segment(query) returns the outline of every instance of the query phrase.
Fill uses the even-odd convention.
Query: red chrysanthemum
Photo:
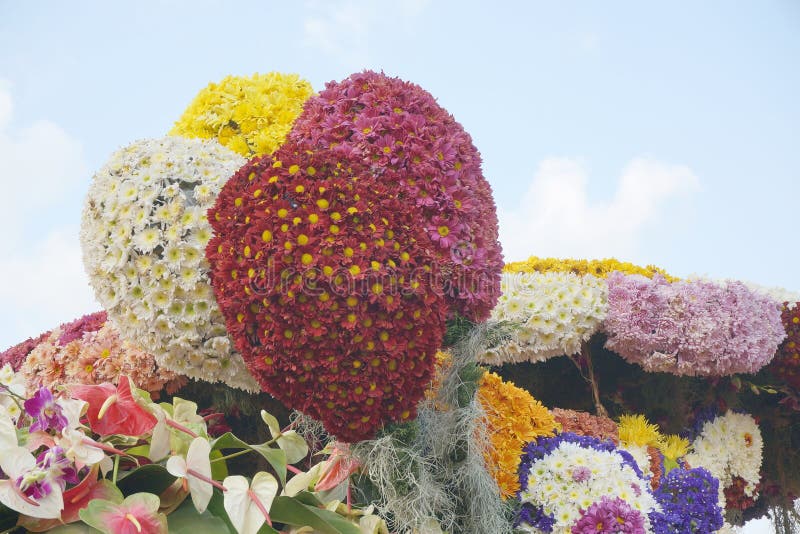
[[[30,338],[18,344],[11,347],[0,353],[0,368],[8,363],[16,372],[30,353],[32,351],[49,336],[51,332],[47,331],[35,338]]]
[[[370,71],[351,75],[342,82],[330,82],[319,95],[309,100],[288,137],[288,143],[304,149],[328,153],[331,161],[358,162],[364,165],[366,173],[386,186],[386,195],[391,195],[407,210],[413,211],[425,237],[450,309],[470,319],[485,320],[498,299],[502,258],[496,212],[490,186],[482,175],[480,155],[462,126],[426,91],[417,85]]]
[[[254,377],[264,389],[289,406],[322,420],[327,430],[345,442],[370,438],[384,422],[411,418],[432,374],[435,353],[442,340],[447,306],[430,276],[438,257],[430,253],[423,223],[417,210],[393,192],[394,185],[376,178],[371,167],[331,152],[295,151],[290,142],[272,156],[251,160],[226,183],[208,217],[216,233],[207,248],[213,286],[229,332]]]
[[[62,333],[58,340],[58,345],[63,346],[76,339],[82,338],[85,333],[94,332],[101,329],[106,322],[107,318],[107,314],[104,310],[90,314],[85,315],[80,318],[68,323],[62,325]]]
[[[791,308],[787,302],[783,308],[781,319],[787,336],[779,348],[773,360],[767,368],[773,375],[784,382],[794,390],[800,393],[800,303],[793,303]]]

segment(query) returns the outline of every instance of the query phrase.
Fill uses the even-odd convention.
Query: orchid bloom
[[[45,387],[41,387],[32,397],[24,402],[24,408],[28,415],[36,421],[30,426],[30,432],[53,430],[60,431],[66,426],[67,420],[63,413],[61,406],[59,406],[51,391]]]
[[[148,493],[137,493],[129,496],[120,502],[99,499],[91,501],[85,509],[80,511],[80,517],[84,522],[106,534],[168,534],[167,516],[158,512],[160,504],[159,496]]]
[[[23,514],[34,517],[48,519],[54,519],[60,517],[63,506],[63,481],[61,466],[55,469],[39,465],[31,453],[21,446],[3,450],[0,456],[0,467],[8,478],[0,481],[0,501],[6,506]]]
[[[58,402],[61,406],[67,421],[65,428],[61,431],[61,435],[55,438],[55,442],[64,449],[67,458],[80,465],[94,465],[100,462],[105,458],[104,447],[87,437],[81,429],[80,417],[87,405],[84,400],[61,398]]]
[[[224,507],[232,523],[238,534],[256,534],[265,521],[272,527],[269,510],[278,492],[278,482],[271,474],[264,472],[258,472],[253,478],[252,483],[248,484],[247,478],[237,475],[229,476],[224,479],[223,484],[227,489],[224,496]]]
[[[206,509],[213,493],[213,486],[226,491],[224,486],[211,478],[211,469],[210,460],[211,446],[207,439],[198,436],[191,443],[185,458],[181,456],[171,456],[168,460],[166,465],[167,471],[175,477],[182,478],[185,486],[191,494],[192,500],[198,512],[203,513]]]
[[[109,383],[97,385],[82,385],[72,386],[71,391],[74,397],[84,400],[89,404],[88,415],[90,428],[102,436],[116,434],[131,436],[140,436],[152,430],[157,421],[155,417],[141,406],[135,398],[128,377],[123,375],[119,378],[119,383],[116,387]]]

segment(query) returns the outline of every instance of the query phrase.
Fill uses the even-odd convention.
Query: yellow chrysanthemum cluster
[[[526,260],[507,264],[503,267],[505,272],[523,272],[527,273],[538,272],[570,272],[581,275],[590,274],[603,279],[612,272],[617,271],[627,274],[639,274],[650,278],[657,273],[662,275],[670,282],[678,279],[671,276],[662,269],[652,265],[644,267],[610,258],[601,260],[542,258],[533,256]]]
[[[216,139],[225,146],[246,157],[270,154],[283,143],[296,118],[300,115],[305,101],[314,93],[311,84],[297,75],[272,72],[265,74],[255,74],[249,77],[237,76],[228,76],[218,83],[211,83],[199,92],[172,129],[170,134],[193,138]]]
[[[536,438],[553,436],[557,428],[557,424],[551,412],[543,405],[526,391],[509,382],[505,382],[496,374],[487,372],[482,377],[477,396],[487,415],[489,436],[492,447],[486,454],[486,460],[500,488],[503,498],[507,498],[515,494],[519,487],[517,472],[523,447]]]
[[[664,439],[657,424],[652,424],[642,415],[623,415],[619,418],[618,429],[619,446],[630,453],[643,471],[650,471],[650,457],[648,451],[648,447],[655,447]]]
[[[658,444],[657,446],[666,459],[676,462],[680,458],[684,457],[688,453],[690,445],[689,440],[677,435],[666,435]]]

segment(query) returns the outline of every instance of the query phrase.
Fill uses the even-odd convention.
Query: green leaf
[[[212,461],[223,457],[222,452],[218,450],[212,450],[210,455],[211,465],[211,470],[212,478],[216,480],[221,480],[228,476],[228,470],[225,461]]]
[[[77,522],[60,526],[47,531],[52,534],[100,534],[100,531],[82,522]]]
[[[277,444],[286,453],[286,460],[288,464],[295,464],[307,456],[308,452],[308,446],[305,440],[293,430],[290,430],[280,436],[277,440]]]
[[[212,497],[207,508],[207,511],[224,522],[230,532],[235,532],[235,528],[231,522],[227,513],[224,507],[224,498],[221,491],[214,487]]]
[[[19,513],[11,509],[0,503],[0,531],[4,532],[14,526],[17,522],[19,515]]]
[[[230,432],[228,432],[210,442],[212,450],[231,449],[250,449],[251,446],[238,438]]]
[[[168,516],[169,530],[170,534],[220,534],[225,533],[236,534],[236,531],[229,527],[227,523],[222,519],[206,510],[203,514],[199,514],[194,507],[194,506],[188,498],[177,510]]]
[[[360,534],[360,528],[333,512],[304,505],[296,499],[281,496],[276,498],[270,510],[271,518],[275,521],[295,526],[308,526],[324,534]]]
[[[252,445],[251,448],[263,456],[274,469],[278,475],[282,485],[286,484],[287,464],[286,453],[281,449],[276,449],[263,445]]]
[[[132,471],[126,476],[117,481],[117,485],[121,492],[126,496],[136,493],[143,492],[152,493],[158,496],[177,479],[167,471],[165,467],[157,464],[149,464],[140,467]]]

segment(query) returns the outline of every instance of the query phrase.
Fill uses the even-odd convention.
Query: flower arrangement
[[[84,317],[55,329],[35,347],[30,352],[20,366],[19,373],[25,380],[29,393],[44,387],[50,389],[69,384],[98,384],[106,382],[116,384],[121,375],[126,375],[155,397],[164,392],[171,394],[187,383],[186,378],[158,366],[154,357],[121,338],[115,326],[106,320],[106,312],[99,312]]]
[[[93,528],[105,534],[134,533],[165,533],[177,527],[243,534],[256,534],[266,523],[268,532],[300,532],[307,527],[344,534],[387,534],[386,525],[370,511],[344,508],[316,487],[324,480],[327,491],[345,488],[349,472],[342,476],[330,473],[332,462],[323,463],[307,473],[291,465],[307,457],[307,444],[293,429],[281,429],[274,417],[262,410],[262,418],[272,437],[266,443],[249,445],[229,433],[212,439],[194,403],[176,397],[169,403],[155,404],[123,374],[117,384],[81,385],[53,390],[42,386],[30,397],[24,397],[21,378],[7,364],[0,372],[4,386],[0,392],[0,406],[19,406],[16,416],[0,407],[0,504],[0,520],[38,533],[66,524]],[[260,470],[248,478],[227,473],[226,460],[252,452],[267,461],[275,474]]]
[[[543,361],[554,356],[579,354],[582,345],[597,331],[605,317],[607,304],[607,291],[605,282],[591,275],[578,275],[567,272],[514,272],[502,274],[501,295],[490,317],[498,321],[508,321],[516,326],[510,341],[488,350],[482,361],[486,363],[495,364],[524,361]]]
[[[707,470],[701,467],[687,470],[681,469],[672,469],[662,479],[660,486],[655,490],[654,495],[662,510],[650,512],[650,518],[654,533],[659,534],[702,534],[716,532],[723,526],[722,510],[718,504],[719,481]]]
[[[249,76],[228,76],[217,83],[211,83],[198,93],[171,130],[170,134],[191,138],[216,139],[223,145],[243,156],[248,157],[272,153],[283,143],[293,123],[302,110],[303,105],[313,92],[311,84],[297,75],[271,72]]]
[[[757,495],[762,459],[763,439],[758,425],[750,415],[729,411],[703,423],[699,434],[692,443],[692,451],[684,457],[689,465],[703,467],[719,480],[718,497],[720,504],[724,507],[725,501],[724,490],[734,485],[736,478],[743,480],[743,494],[751,498]]]
[[[598,260],[543,258],[532,256],[526,260],[509,263],[504,266],[503,271],[510,273],[525,273],[570,272],[577,275],[592,275],[598,278],[605,278],[613,272],[620,272],[626,274],[637,274],[651,278],[658,273],[670,282],[678,280],[667,273],[661,268],[651,265],[643,267],[627,262],[622,262],[613,258]]]
[[[300,150],[324,151],[331,160],[349,164],[358,161],[366,166],[365,173],[381,183],[387,192],[402,200],[405,209],[414,213],[435,269],[434,275],[442,286],[449,306],[462,316],[479,321],[487,318],[498,297],[502,261],[495,207],[490,187],[481,170],[481,159],[470,137],[448,112],[438,105],[433,97],[417,85],[370,71],[364,71],[339,82],[328,83],[322,92],[309,100],[289,135],[288,142]]]
[[[552,437],[556,429],[556,422],[549,410],[527,392],[510,382],[503,381],[497,374],[486,372],[480,380],[477,398],[486,413],[488,432],[492,447],[486,454],[486,462],[492,471],[504,499],[513,495],[520,489],[517,474],[522,448],[528,443],[539,437]]]
[[[630,362],[640,364],[646,371],[659,371],[682,375],[720,376],[736,373],[754,373],[771,360],[779,344],[785,336],[780,320],[780,307],[776,302],[749,289],[741,283],[733,282],[723,285],[704,281],[676,282],[670,283],[659,274],[650,279],[641,276],[612,273],[608,278],[608,313],[603,327],[608,335],[606,347]]]
[[[209,214],[215,234],[207,249],[214,289],[226,320],[228,331],[261,387],[286,404],[322,421],[329,432],[344,442],[370,438],[384,422],[411,420],[433,372],[434,356],[444,334],[446,310],[442,294],[436,291],[426,274],[433,268],[418,219],[396,196],[389,194],[389,183],[369,178],[368,170],[353,162],[344,165],[329,152],[294,153],[289,143],[272,156],[250,161],[227,183]]]
[[[204,251],[212,233],[205,214],[224,183],[245,162],[243,158],[213,141],[166,137],[161,139],[139,141],[114,153],[106,165],[96,173],[85,203],[81,229],[81,242],[86,270],[97,297],[119,328],[122,336],[156,357],[159,365],[187,376],[213,382],[223,381],[232,386],[254,391],[257,387],[238,354],[232,349],[221,314],[212,294]]]
[[[520,466],[520,487],[519,498],[523,506],[517,521],[518,527],[527,532],[585,532],[602,524],[608,516],[621,519],[623,524],[630,525],[623,532],[645,533],[650,527],[649,513],[658,510],[658,506],[640,469],[628,453],[618,449],[612,442],[570,433],[563,433],[551,438],[541,438],[525,446]]]

